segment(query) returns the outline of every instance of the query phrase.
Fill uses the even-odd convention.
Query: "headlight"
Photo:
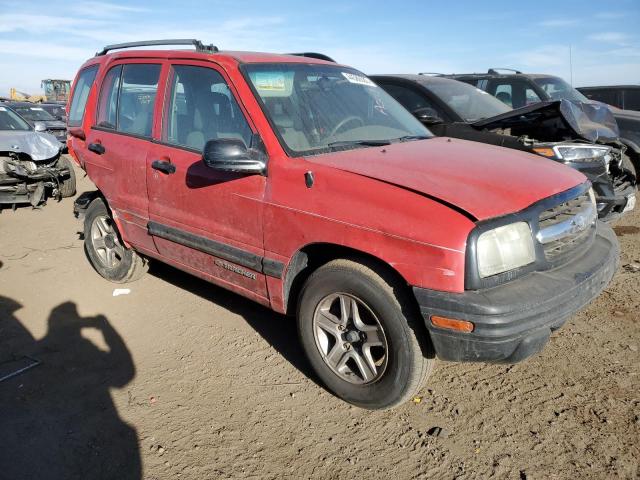
[[[478,269],[480,277],[484,278],[530,264],[535,261],[535,252],[532,233],[528,223],[524,222],[518,222],[490,230],[481,234],[477,241],[477,249]]]
[[[611,159],[611,147],[590,145],[560,145],[553,148],[559,159],[566,161],[577,162],[605,162],[607,165]]]

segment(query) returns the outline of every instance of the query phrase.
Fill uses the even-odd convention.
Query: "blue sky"
[[[367,73],[454,72],[485,71],[489,67],[510,67],[532,72],[557,74],[570,81],[569,46],[573,53],[573,85],[640,83],[640,0],[579,1],[543,0],[518,2],[512,1],[375,1],[365,2],[325,0],[321,2],[291,1],[222,0],[205,2],[149,0],[132,3],[112,1],[61,1],[0,0],[0,95],[6,95],[11,86],[30,93],[38,93],[42,78],[73,78],[79,65],[103,46],[110,43],[153,38],[197,38],[228,50],[289,51],[320,51]]]

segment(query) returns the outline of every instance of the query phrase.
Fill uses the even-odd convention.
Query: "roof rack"
[[[332,58],[326,55],[321,53],[311,52],[304,52],[302,53],[288,53],[287,55],[301,56],[304,57],[313,58],[321,60],[328,61],[333,63],[337,62]]]
[[[194,39],[166,39],[164,40],[151,40],[108,45],[103,48],[101,52],[97,52],[95,56],[102,56],[112,50],[138,47],[153,46],[176,45],[193,45],[198,52],[203,52],[214,53],[220,51],[217,47],[211,44],[209,45],[204,45],[200,40]]]
[[[516,74],[522,74],[522,72],[521,71],[507,68],[499,68],[495,67],[497,68],[491,68],[488,70],[488,74],[499,74],[499,71],[505,71],[512,72]]]
[[[444,75],[444,74],[437,72],[419,72],[418,75],[431,76],[440,76]]]

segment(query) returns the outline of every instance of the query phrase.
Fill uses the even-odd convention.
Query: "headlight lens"
[[[611,147],[588,145],[590,146],[568,145],[555,146],[554,149],[561,160],[575,162],[599,162],[604,161],[607,165],[611,159]]]
[[[527,222],[518,222],[490,230],[481,234],[477,241],[477,249],[478,269],[480,277],[484,278],[530,264],[535,261],[535,252],[532,233]]]

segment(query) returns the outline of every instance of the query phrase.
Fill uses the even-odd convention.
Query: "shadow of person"
[[[131,356],[122,339],[104,316],[80,317],[74,303],[66,302],[54,308],[49,315],[47,335],[42,339],[22,347],[35,357],[42,361],[42,365],[0,384],[0,478],[23,479],[141,479],[141,463],[136,431],[120,418],[109,391],[110,387],[123,387],[134,377],[135,369]],[[3,324],[12,324],[13,336],[7,338],[7,349],[16,353],[15,341],[25,342],[26,336],[16,334],[20,321],[5,311],[0,318]],[[82,335],[82,329],[95,329],[101,333],[108,350],[104,351]],[[5,339],[0,337],[0,352],[4,349]]]

